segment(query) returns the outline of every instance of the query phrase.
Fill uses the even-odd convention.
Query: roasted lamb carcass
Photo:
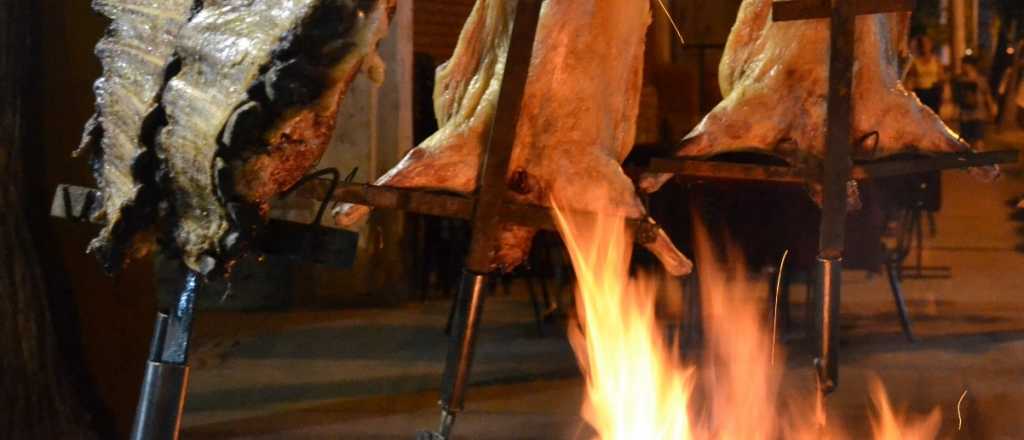
[[[125,143],[153,153],[156,166],[148,170],[166,204],[158,221],[171,236],[167,243],[180,252],[187,267],[205,274],[212,270],[238,247],[267,211],[267,200],[291,186],[316,164],[329,143],[339,105],[356,73],[364,70],[379,79],[383,67],[374,53],[378,42],[385,35],[396,0],[210,0],[180,29],[173,48],[177,66],[164,83],[163,71],[158,77],[163,89],[158,105],[148,120],[153,134],[151,144],[126,138]],[[109,180],[99,180],[103,193],[116,193]],[[134,103],[118,102],[117,109]]]
[[[630,217],[644,216],[644,209],[630,180],[619,165],[633,145],[641,90],[645,33],[651,17],[648,2],[629,0],[546,0],[542,8],[508,178],[509,186],[521,203],[547,204],[551,196],[565,203],[565,208],[585,210],[609,206]],[[496,0],[478,0],[464,27],[452,58],[438,70],[434,99],[440,130],[411,151],[396,167],[376,181],[377,185],[445,190],[468,193],[476,188],[481,156],[494,115],[505,68],[505,55],[509,44],[515,2]],[[492,262],[496,268],[511,269],[525,259],[535,230],[509,226],[503,231],[502,248]],[[662,233],[648,246],[673,274],[688,273],[691,264]],[[335,221],[344,226],[354,225],[368,213],[368,207],[347,205],[335,211]]]
[[[152,225],[158,199],[154,176],[156,164],[152,150],[145,148],[143,139],[153,137],[153,120],[166,77],[177,69],[173,54],[176,36],[197,7],[196,0],[168,0],[160,2],[133,0],[94,0],[93,7],[112,20],[106,35],[95,48],[103,68],[103,75],[94,85],[97,111],[86,126],[82,144],[76,154],[91,153],[94,175],[103,191],[101,214],[106,218],[106,225],[90,245],[90,251],[96,254],[108,271],[115,271],[123,264],[127,253],[144,250],[144,240],[136,240],[137,234]]]
[[[830,34],[830,20],[775,22],[771,18],[772,0],[744,0],[724,52],[718,79],[725,99],[684,139],[677,155],[704,158],[730,152],[757,151],[775,154],[795,165],[814,165],[820,162],[825,150]],[[861,16],[857,18],[853,94],[853,112],[854,158],[871,159],[904,152],[940,153],[969,151],[970,147],[933,112],[918,101],[900,82],[908,27],[907,12]],[[645,191],[656,191],[671,175],[642,176],[638,185]],[[993,178],[999,173],[995,166],[971,170],[980,177]]]

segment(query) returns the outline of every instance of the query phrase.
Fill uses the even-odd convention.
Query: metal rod
[[[151,341],[150,352],[148,360],[156,362],[160,361],[163,352],[164,342],[166,335],[169,317],[167,313],[162,312],[158,312],[155,322],[153,335]]]
[[[827,107],[827,147],[822,173],[823,198],[819,242],[819,267],[816,291],[818,310],[818,344],[815,363],[817,367],[819,390],[824,393],[830,393],[838,384],[838,315],[840,299],[842,259],[845,243],[848,183],[851,177],[852,127],[852,97],[856,12],[852,2],[843,0],[831,0],[831,45],[829,75],[829,91]]]
[[[673,173],[679,178],[691,180],[720,180],[804,184],[809,181],[820,180],[820,170],[780,165],[752,164],[679,158],[653,158],[645,171],[657,173]],[[889,158],[858,162],[851,168],[851,178],[855,180],[864,180],[913,174],[930,171],[939,171],[1000,164],[1016,163],[1019,155],[1018,150],[1001,150],[985,152],[948,153],[914,158]]]
[[[831,393],[839,384],[838,370],[839,311],[840,299],[840,288],[842,269],[842,259],[832,259],[818,258],[817,273],[815,289],[819,296],[816,302],[817,330],[816,356],[814,360],[817,374],[819,391],[823,393]]]
[[[154,331],[132,430],[130,436],[130,440],[178,440],[189,378],[189,368],[187,364],[187,354],[191,331],[195,297],[200,285],[198,273],[189,273],[174,309],[170,314],[159,313],[154,326]]]
[[[899,268],[900,262],[897,260],[888,260],[885,265],[889,283],[904,335],[908,341],[912,343],[916,341],[915,337],[912,330],[912,325],[902,291],[901,283],[901,279],[899,275]]]
[[[456,416],[464,407],[465,393],[470,375],[479,325],[483,310],[488,279],[486,275],[467,271],[463,274],[460,288],[456,298],[450,338],[442,383],[442,392],[441,403],[443,414],[439,434],[445,439],[449,438]]]
[[[334,190],[330,191],[332,181],[327,179],[314,179],[308,184],[295,190],[295,196],[313,200],[321,200],[324,194],[330,194],[331,202],[350,203],[427,215],[468,220],[473,218],[476,197],[437,191],[399,188],[347,182],[339,182]],[[679,178],[694,180],[718,180],[802,184],[820,180],[820,171],[786,166],[750,164],[675,158],[654,158],[646,171],[676,174]],[[945,154],[913,159],[885,159],[859,163],[851,171],[851,179],[859,180],[979,166],[1016,163],[1019,153],[1015,149],[988,152]],[[91,204],[88,200],[100,200],[102,195],[96,189],[63,184],[58,187],[51,209],[51,216],[70,219],[91,218],[99,205]],[[544,206],[506,202],[501,209],[501,216],[507,223],[553,231],[557,230],[551,218],[550,209]],[[629,219],[631,228],[643,227],[648,223],[643,219]]]
[[[167,334],[161,358],[161,362],[179,365],[187,364],[189,346],[192,330],[192,321],[196,297],[200,285],[199,280],[200,274],[191,271],[187,274],[184,287],[170,315],[167,326]]]
[[[506,203],[508,193],[507,176],[516,136],[522,101],[525,91],[542,3],[542,0],[518,0],[510,45],[506,58],[506,66],[487,148],[483,155],[477,185],[479,189],[473,219],[473,233],[466,266],[471,271],[484,274],[493,270],[492,255],[500,250],[499,234],[506,221],[502,208]]]
[[[493,257],[500,249],[500,235],[505,224],[510,223],[510,212],[505,208],[508,192],[507,178],[524,94],[543,0],[517,0],[516,9],[499,97],[488,143],[482,157],[477,186],[478,190],[472,215],[472,237],[455,311],[442,385],[442,420],[438,433],[421,433],[419,437],[450,439],[457,414],[462,410],[473,358],[476,336],[482,311],[487,280],[486,274],[495,270]],[[550,221],[550,215],[540,216]]]

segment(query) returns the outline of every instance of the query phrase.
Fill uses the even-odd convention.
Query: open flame
[[[701,362],[683,362],[674,340],[657,322],[655,308],[658,290],[667,286],[652,275],[629,276],[632,244],[623,216],[573,216],[559,210],[554,202],[556,218],[577,275],[578,326],[570,326],[570,341],[585,378],[586,396],[582,414],[601,440],[763,439],[842,439],[850,437],[826,425],[821,405],[794,403],[778,394],[783,370],[773,362],[772,336],[763,323],[763,310],[748,296],[754,287],[744,267],[737,264],[727,269],[716,266],[715,252],[704,231],[698,230],[697,253],[705,327],[706,344]],[[893,411],[883,386],[875,380],[872,392],[876,415],[871,425],[874,438],[881,440],[935,439],[940,423],[938,408],[926,418],[909,419]],[[775,351],[781,361],[786,357]]]

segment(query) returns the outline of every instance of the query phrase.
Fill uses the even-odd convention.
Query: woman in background
[[[938,114],[940,110],[942,99],[944,68],[939,59],[935,54],[933,42],[927,36],[921,35],[916,38],[913,45],[914,57],[911,63],[907,78],[907,84],[924,104]]]
[[[963,72],[955,77],[953,84],[954,97],[959,109],[960,133],[963,139],[976,149],[983,149],[984,127],[997,113],[998,107],[990,90],[987,79],[980,73],[977,56],[969,55],[962,58]]]

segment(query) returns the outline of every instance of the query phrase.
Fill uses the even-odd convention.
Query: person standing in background
[[[1011,65],[1005,69],[998,86],[998,94],[1001,99],[1002,108],[998,114],[1000,119],[1000,128],[1012,128],[1014,124],[1019,128],[1024,128],[1024,76],[1022,72],[1024,68],[1024,60],[1020,55],[1024,49],[1024,40],[1009,47],[1007,53],[1014,54]]]
[[[963,72],[955,78],[953,85],[955,101],[959,109],[960,132],[963,139],[977,149],[983,148],[984,130],[984,124],[992,120],[998,109],[987,81],[979,70],[977,57],[970,55],[962,58]]]
[[[926,36],[922,35],[915,38],[913,42],[914,57],[909,68],[906,82],[921,101],[938,115],[942,101],[944,68],[939,59],[935,54],[933,42]]]
[[[940,58],[936,54],[932,40],[923,34],[911,40],[911,49],[912,57],[905,80],[906,86],[911,89],[921,102],[933,111],[936,115],[940,115],[944,85],[944,67]],[[942,190],[942,180],[940,171],[932,171],[914,175],[900,177],[888,185],[894,194],[898,209],[921,209],[926,214],[932,235],[935,235],[936,227],[934,212],[941,210]],[[899,227],[899,221],[891,220],[886,228],[894,235]]]

